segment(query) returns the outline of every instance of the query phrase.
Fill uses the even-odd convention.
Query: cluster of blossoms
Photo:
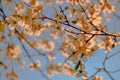
[[[9,59],[14,59],[18,58],[21,52],[21,50],[19,46],[9,45],[8,44],[6,57]]]
[[[47,52],[53,51],[54,47],[54,43],[51,41],[45,40],[41,40],[38,42],[33,42],[33,46],[37,47],[35,48],[40,48],[45,51],[49,51]]]
[[[85,70],[85,65],[82,63],[87,61],[87,58],[93,56],[94,52],[98,50],[99,49],[105,49],[106,52],[111,51],[113,47],[114,48],[117,43],[117,37],[120,37],[120,33],[119,35],[112,33],[107,33],[107,29],[105,25],[103,23],[104,16],[106,17],[108,13],[112,13],[115,11],[115,7],[111,4],[110,4],[109,0],[97,0],[94,2],[91,0],[16,0],[19,2],[16,2],[11,15],[6,17],[7,18],[2,18],[5,19],[0,21],[0,31],[4,34],[2,35],[4,36],[0,37],[0,42],[6,42],[7,44],[6,52],[6,56],[9,60],[14,61],[12,60],[17,60],[20,66],[24,66],[25,64],[26,63],[20,60],[22,59],[20,55],[21,51],[20,47],[22,47],[27,55],[30,59],[32,63],[27,67],[31,70],[42,70],[41,69],[41,63],[38,59],[38,61],[34,61],[33,56],[29,52],[29,50],[27,50],[26,46],[28,46],[38,53],[40,53],[41,55],[40,56],[44,56],[45,59],[46,57],[46,62],[50,63],[46,66],[47,70],[49,76],[52,76],[56,74],[65,74],[71,76],[75,76],[79,78],[84,77],[83,80],[89,80],[87,73]],[[49,13],[46,17],[43,13],[47,14],[43,11],[48,8],[49,9],[50,9],[53,3],[66,5],[64,6],[59,6],[59,12],[56,5],[55,6],[53,10],[52,17],[53,18],[49,17]],[[6,37],[7,37],[5,33],[7,32],[4,28],[8,28],[8,33],[8,37],[12,38],[17,37],[19,42],[20,46],[16,46],[10,44],[12,43],[7,42]],[[57,60],[58,54],[52,54],[57,52],[54,50],[59,48],[61,55],[59,55],[63,60],[63,57],[67,58],[65,64],[59,63],[56,65],[52,63],[53,61]],[[11,79],[14,78],[18,78],[18,74],[13,71],[10,72],[5,75]],[[102,78],[97,76],[93,76],[91,80],[102,80]],[[0,17],[5,16],[4,11],[1,7],[0,10]],[[68,59],[74,66],[75,64],[74,69],[72,68],[70,63],[66,63]],[[62,42],[61,45],[54,45],[58,42]],[[12,2],[12,0],[4,0],[7,2]],[[0,49],[0,53],[4,53],[2,49]],[[43,52],[47,53],[42,55],[42,53],[42,52]],[[49,37],[46,36],[46,32],[47,33]],[[44,39],[40,38],[44,36]],[[24,44],[23,41],[26,43],[28,44]],[[3,67],[6,68],[5,64]],[[4,26],[8,26],[9,27],[4,27]],[[42,71],[39,71],[43,74],[45,74],[41,72]],[[39,39],[39,41],[36,40]],[[51,17],[51,12],[50,15]],[[12,33],[13,35],[10,34]]]
[[[56,74],[63,74],[71,76],[72,76],[76,75],[74,73],[74,71],[71,67],[70,63],[66,63],[62,64],[63,63],[58,63],[57,65],[53,64],[48,65],[47,69],[49,77],[50,76],[51,77],[55,75]]]
[[[35,61],[35,62],[30,64],[28,67],[30,70],[34,70],[41,66],[41,62],[38,60],[39,61]]]
[[[16,79],[18,78],[18,74],[12,70],[11,72],[6,73],[6,77],[9,79],[17,80]]]

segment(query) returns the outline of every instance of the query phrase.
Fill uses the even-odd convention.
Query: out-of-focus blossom
[[[53,54],[49,54],[48,57],[49,61],[55,60],[56,58],[57,57]]]
[[[96,76],[91,80],[103,80],[103,77]]]
[[[75,76],[79,78],[79,77],[83,77],[83,76],[87,77],[87,73],[85,71],[81,70],[80,70],[76,72],[75,75]]]
[[[41,64],[40,60],[36,61],[35,63],[31,63],[28,67],[30,70],[34,70],[41,66]]]
[[[8,59],[16,59],[19,55],[21,52],[21,50],[19,46],[17,46],[9,45],[7,48],[7,54],[6,55]]]
[[[17,79],[18,78],[18,74],[12,70],[11,72],[6,73],[6,77],[10,79]]]
[[[74,70],[72,69],[70,64],[69,63],[65,63],[63,66],[63,73],[70,76],[74,76]]]
[[[40,48],[46,51],[50,51],[49,52],[53,50],[54,48],[54,43],[51,41],[46,40],[42,40],[39,42],[35,42],[37,43],[33,45],[37,48]]]
[[[56,0],[54,1],[58,4],[62,4],[63,2],[63,0]]]

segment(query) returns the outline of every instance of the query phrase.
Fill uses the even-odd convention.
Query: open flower
[[[74,71],[71,67],[69,63],[65,63],[63,66],[63,73],[67,75],[74,76]]]
[[[21,51],[20,47],[18,46],[8,45],[7,50],[7,55],[6,53],[7,58],[12,59],[16,59],[19,55]]]
[[[50,53],[48,56],[48,60],[51,61],[56,59],[56,56],[55,55]]]
[[[37,61],[36,62],[31,64],[28,66],[30,70],[32,70],[36,69],[41,66],[41,62],[39,60]]]
[[[44,40],[39,41],[41,42],[36,43],[35,47],[36,46],[38,48],[40,48],[44,50],[44,51],[48,51],[49,52],[53,50],[54,48],[54,43],[52,41]]]
[[[95,80],[103,80],[103,78],[98,76],[96,76],[92,79]]]
[[[80,69],[80,70],[75,73],[75,76],[78,77],[84,77],[82,76],[87,77],[87,73],[84,71]]]
[[[6,77],[7,77],[14,80],[18,78],[18,74],[12,70],[11,72],[6,73]]]

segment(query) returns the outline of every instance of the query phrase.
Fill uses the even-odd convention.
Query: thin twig
[[[108,59],[112,57],[115,56],[120,53],[120,50],[111,55],[106,58]]]
[[[113,73],[120,72],[120,69],[112,71],[108,71],[109,73]]]
[[[104,70],[106,73],[111,79],[111,80],[115,80],[114,79],[111,75],[107,70]]]
[[[29,53],[24,44],[20,41],[19,41],[21,44],[25,52],[32,62],[34,65],[35,62]],[[39,70],[42,76],[47,80],[49,80],[49,79],[38,66],[37,69],[38,70]],[[19,40],[20,40],[20,37],[19,32],[17,32]]]

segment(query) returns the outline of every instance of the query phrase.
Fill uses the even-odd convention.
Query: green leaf
[[[0,66],[1,66],[5,69],[7,69],[7,67],[1,60],[0,62]]]
[[[0,63],[0,65],[3,65],[4,64],[1,60]]]
[[[78,71],[79,65],[75,65],[74,68],[75,72],[77,69]]]

